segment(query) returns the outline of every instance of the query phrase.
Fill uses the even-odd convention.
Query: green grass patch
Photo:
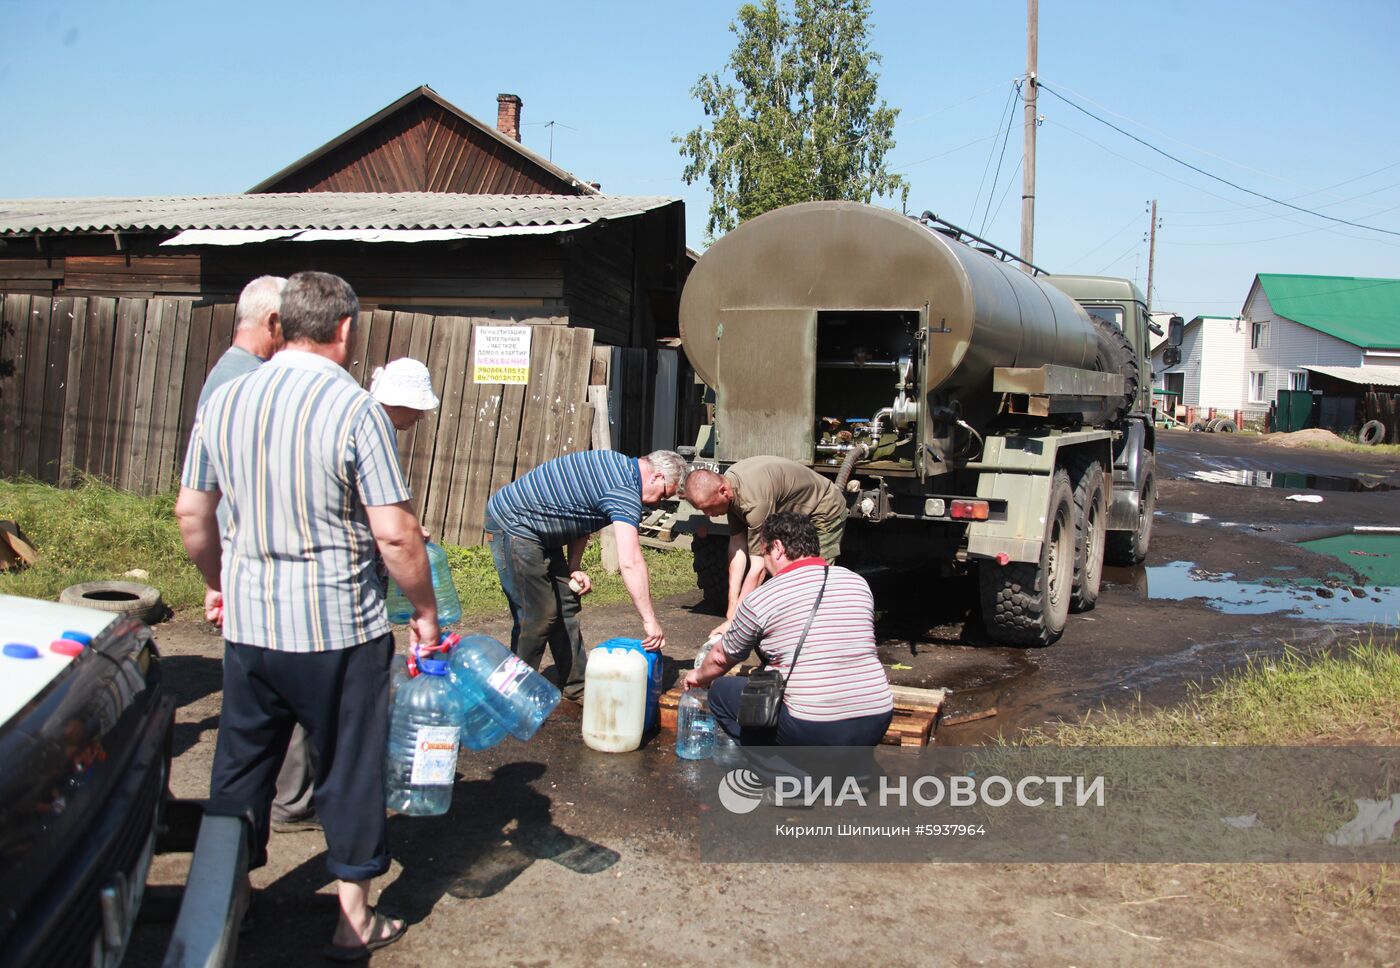
[[[30,481],[0,481],[0,519],[16,520],[42,556],[35,567],[0,574],[0,593],[55,600],[64,587],[86,581],[121,578],[126,571],[140,568],[150,574],[144,581],[159,589],[168,605],[179,610],[203,603],[203,580],[186,557],[174,516],[175,493],[146,498],[119,491],[92,477],[75,487],[62,489]],[[478,616],[505,613],[507,607],[488,548],[445,545],[465,615]],[[694,590],[695,580],[690,553],[644,548],[655,599]],[[588,604],[606,604],[630,600],[620,576],[607,574],[601,567],[599,542],[591,541],[583,565],[595,582]]]
[[[1024,741],[1030,745],[1085,746],[1276,746],[1329,744],[1388,745],[1400,740],[1400,654],[1395,637],[1380,639],[1373,636],[1308,657],[1290,651],[1275,659],[1252,659],[1243,672],[1217,681],[1209,691],[1199,690],[1178,708],[1105,714],[1029,734]]]

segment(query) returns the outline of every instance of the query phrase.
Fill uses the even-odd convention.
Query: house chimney
[[[497,128],[501,133],[517,142],[521,142],[520,131],[520,116],[523,103],[518,95],[503,93],[498,95],[498,109]]]

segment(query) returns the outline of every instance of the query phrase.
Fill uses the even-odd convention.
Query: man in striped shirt
[[[651,603],[647,566],[641,552],[638,529],[644,505],[652,506],[676,494],[685,471],[685,461],[673,451],[656,451],[638,460],[613,451],[586,451],[567,454],[542,464],[492,495],[485,516],[486,538],[514,619],[511,647],[530,667],[538,669],[547,643],[555,662],[558,685],[566,699],[582,701],[586,656],[578,620],[579,598],[591,591],[591,578],[581,569],[583,553],[591,533],[612,524],[623,581],[642,621],[646,649],[663,649],[666,640]]]
[[[892,720],[893,700],[885,669],[878,656],[875,642],[873,596],[864,578],[845,568],[827,564],[820,554],[818,532],[809,517],[791,511],[768,515],[759,531],[764,565],[772,578],[742,600],[730,627],[699,667],[686,674],[685,688],[708,687],[710,707],[717,723],[743,745],[873,747],[879,743]],[[723,675],[756,649],[766,664],[778,670],[787,681],[775,730],[739,729],[737,714],[745,677]],[[805,640],[801,638],[811,616]]]
[[[192,432],[176,509],[185,547],[206,581],[206,615],[221,620],[226,641],[221,716],[207,811],[219,816],[253,812],[256,828],[254,867],[266,862],[270,802],[281,756],[295,722],[304,725],[317,758],[315,799],[328,847],[327,869],[337,879],[341,913],[328,953],[335,957],[364,953],[401,937],[405,922],[380,916],[368,904],[370,879],[387,871],[389,862],[383,793],[383,752],[387,742],[389,668],[394,646],[373,561],[375,546],[415,609],[409,632],[413,642],[436,643],[438,635],[435,601],[423,542],[396,454],[394,431],[386,412],[346,371],[359,305],[348,283],[334,275],[305,271],[290,278],[282,293],[281,314],[286,347],[261,367],[216,389],[200,411]],[[231,518],[221,537],[215,510],[223,496]]]

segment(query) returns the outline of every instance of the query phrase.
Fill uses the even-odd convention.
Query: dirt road
[[[462,757],[452,812],[440,819],[392,818],[395,868],[378,882],[381,904],[414,924],[405,940],[375,956],[380,965],[657,965],[704,960],[736,965],[1123,964],[1392,963],[1400,957],[1395,891],[1374,868],[1087,865],[708,865],[700,863],[693,834],[695,807],[664,735],[633,754],[606,756],[581,747],[576,719],[560,710],[533,741]],[[987,644],[959,586],[922,590],[920,609],[891,604],[881,622],[882,654],[895,681],[952,688],[951,713],[996,706],[997,717],[939,733],[939,743],[967,743],[1103,708],[1176,701],[1192,682],[1210,678],[1287,644],[1316,649],[1342,634],[1333,626],[1289,614],[1229,614],[1203,601],[1155,598],[1150,569],[1114,577],[1093,612],[1073,617],[1064,640],[1045,650],[1008,649]],[[1254,438],[1167,434],[1159,461],[1160,509],[1149,566],[1192,562],[1207,594],[1216,575],[1306,584],[1327,579],[1351,587],[1360,581],[1337,559],[1314,554],[1293,543],[1362,525],[1400,522],[1400,491],[1350,492],[1234,485],[1190,478],[1195,472],[1235,469],[1346,477],[1400,486],[1398,462],[1286,449]],[[319,834],[273,835],[270,865],[254,874],[259,903],[240,948],[240,965],[315,965],[336,916]],[[173,786],[180,796],[204,795],[218,719],[221,643],[201,624],[181,615],[158,630],[167,676],[180,698]],[[665,602],[660,616],[669,636],[667,684],[718,619],[696,608],[697,595]],[[630,608],[586,610],[583,629],[589,642],[637,632]],[[147,924],[139,927],[129,964],[158,965],[168,929]],[[175,885],[184,877],[183,857],[158,857],[151,882]],[[479,630],[501,636],[509,625],[501,619],[479,623]],[[1294,493],[1319,493],[1322,504],[1286,501]]]

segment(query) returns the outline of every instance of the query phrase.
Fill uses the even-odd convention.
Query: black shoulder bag
[[[786,685],[786,680],[777,669],[765,666],[751,673],[741,693],[737,719],[740,727],[754,729],[772,729],[776,727]],[[787,678],[790,678],[801,650],[821,602],[829,573],[829,565],[824,567],[821,587],[793,655]]]

